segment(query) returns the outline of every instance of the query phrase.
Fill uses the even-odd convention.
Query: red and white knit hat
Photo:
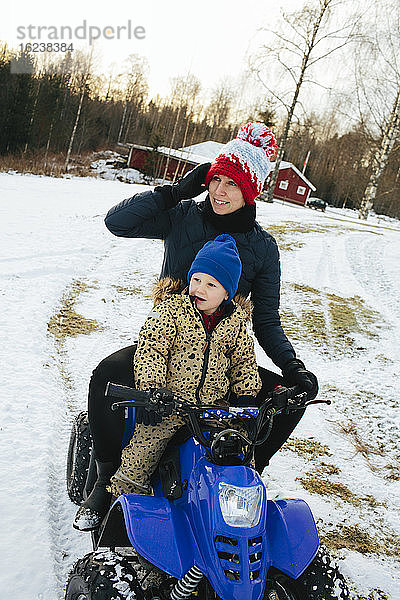
[[[274,157],[278,148],[272,131],[263,123],[246,123],[241,127],[236,138],[225,145],[224,149],[216,158],[211,165],[206,177],[206,183],[207,189],[213,175],[224,175],[232,179],[239,187],[247,204],[253,204],[255,199],[261,192],[266,178],[272,169],[270,159]]]

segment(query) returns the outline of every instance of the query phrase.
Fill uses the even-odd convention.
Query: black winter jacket
[[[109,210],[105,219],[106,226],[116,236],[164,240],[165,251],[160,277],[169,277],[186,281],[188,271],[195,256],[205,242],[214,239],[220,232],[204,216],[204,202],[197,203],[193,200],[184,200],[168,210],[161,192],[145,191],[121,202]],[[280,270],[279,253],[275,239],[256,222],[253,229],[245,233],[228,232],[235,239],[242,263],[242,273],[237,291],[246,298],[250,295],[253,306],[253,325],[256,338],[266,353],[277,366],[281,368],[291,359],[295,357],[295,353],[281,326],[279,314],[280,284]]]

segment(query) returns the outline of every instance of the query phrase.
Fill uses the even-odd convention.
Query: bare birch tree
[[[303,85],[309,83],[317,84],[316,80],[308,78],[309,73],[315,65],[328,57],[355,39],[357,30],[357,19],[347,19],[345,23],[338,23],[337,8],[346,5],[340,0],[312,0],[303,5],[300,10],[290,13],[283,12],[280,26],[274,31],[270,31],[274,41],[268,46],[264,46],[260,54],[253,58],[251,68],[259,82],[267,89],[270,96],[275,99],[285,108],[287,115],[279,143],[279,150],[269,185],[268,196],[272,201],[280,164],[283,158],[290,129]],[[269,69],[272,68],[280,70],[284,76],[281,80],[281,84],[273,85]],[[284,90],[283,84],[290,80],[289,89]]]
[[[69,161],[78,125],[80,119],[83,101],[85,94],[87,91],[87,87],[91,74],[93,47],[89,56],[81,54],[78,66],[77,79],[80,92],[79,102],[75,118],[74,126],[73,127],[70,138],[64,167],[64,171],[68,170]]]
[[[176,77],[171,79],[172,90],[171,91],[170,104],[175,110],[175,118],[169,146],[169,152],[167,158],[163,175],[163,181],[165,181],[167,176],[170,159],[170,155],[171,151],[174,147],[179,125],[185,116],[187,121],[191,117],[195,104],[196,100],[201,88],[200,81],[194,76],[189,73],[183,77]],[[180,164],[179,160],[173,177],[176,177]],[[186,140],[187,132],[187,122],[183,139]]]
[[[224,80],[219,83],[219,85],[212,90],[211,100],[205,110],[205,114],[208,121],[210,122],[211,126],[210,138],[212,139],[220,128],[227,125],[232,109],[235,95],[228,81]]]
[[[400,20],[400,10],[398,4],[390,2],[383,6],[379,4],[372,27],[372,34],[368,41],[369,56],[373,56],[375,60],[362,63],[363,72],[359,73],[360,77],[360,88],[363,98],[372,119],[379,131],[378,142],[373,148],[371,157],[372,167],[369,180],[365,189],[359,208],[359,218],[366,220],[377,199],[378,185],[388,163],[390,154],[393,149],[400,130],[400,32],[399,28]],[[368,77],[370,80],[372,75],[375,85],[368,85]],[[393,102],[387,107],[387,98]]]
[[[376,198],[379,181],[387,164],[391,152],[395,144],[396,138],[400,131],[400,86],[399,86],[389,119],[388,119],[386,127],[380,143],[373,157],[373,168],[359,208],[359,218],[366,220],[370,211],[374,207],[374,203]]]
[[[131,117],[132,117],[132,108],[140,106],[147,96],[148,92],[147,73],[149,68],[147,59],[135,54],[131,54],[125,62],[126,66],[126,71],[119,76],[125,81],[125,91],[124,106],[118,136],[117,142],[126,141],[128,135]],[[129,114],[129,108],[131,108],[131,112]],[[125,133],[123,134],[125,128]]]

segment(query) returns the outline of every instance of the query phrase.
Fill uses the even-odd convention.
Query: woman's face
[[[243,207],[245,203],[243,195],[238,185],[231,179],[223,175],[214,175],[209,184],[209,193],[211,205],[215,213],[220,215],[224,215],[232,213]]]

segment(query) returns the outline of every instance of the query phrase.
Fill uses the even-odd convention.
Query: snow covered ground
[[[71,423],[75,415],[86,406],[86,393],[91,371],[102,358],[134,340],[152,304],[147,291],[160,271],[163,248],[161,241],[117,239],[103,225],[104,213],[114,204],[145,187],[89,178],[61,179],[2,173],[0,177],[1,254],[0,263],[1,392],[0,459],[2,478],[0,489],[1,543],[0,595],[15,600],[61,600],[68,571],[75,559],[90,550],[89,536],[73,530],[71,523],[76,507],[70,503],[65,490],[65,460]],[[294,206],[258,203],[258,220],[278,239],[282,260],[282,315],[286,329],[301,359],[320,376],[321,397],[332,399],[332,406],[311,407],[289,443],[272,461],[264,476],[273,491],[303,497],[311,506],[323,538],[335,551],[342,570],[353,586],[353,597],[371,600],[400,600],[400,512],[399,387],[400,289],[400,223],[376,218],[360,223],[351,212],[329,209],[325,214]],[[258,347],[259,362],[272,366]]]

